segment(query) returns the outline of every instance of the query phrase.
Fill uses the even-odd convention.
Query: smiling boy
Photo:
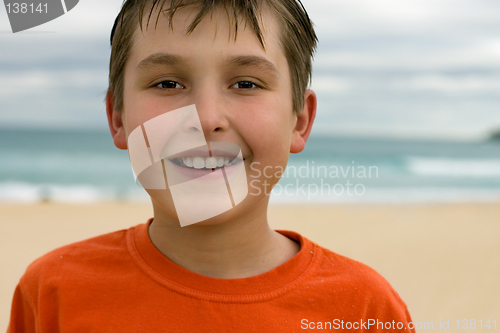
[[[63,247],[44,256],[30,265],[15,291],[9,332],[291,332],[348,323],[356,331],[413,331],[407,328],[410,318],[405,304],[387,282],[370,268],[320,247],[294,232],[271,230],[267,220],[268,194],[264,187],[278,183],[279,175],[260,172],[265,167],[284,169],[290,153],[298,153],[304,149],[316,112],[316,95],[307,88],[311,73],[311,59],[316,43],[315,33],[302,5],[294,0],[240,1],[140,1],[126,0],[113,29],[109,87],[106,106],[110,130],[116,147],[129,150],[134,129],[147,134],[149,123],[190,106],[195,108],[196,120],[187,129],[207,140],[208,154],[199,149],[161,159],[163,169],[175,168],[188,175],[221,171],[231,194],[227,176],[240,165],[245,170],[248,183],[253,182],[244,199],[217,215],[181,228],[179,207],[176,203],[171,178],[166,170],[167,185],[165,189],[144,186],[152,200],[154,217],[145,224]],[[227,151],[214,149],[217,143],[230,143],[239,147],[242,158],[232,164],[225,161]],[[191,199],[191,211],[204,210],[203,199]],[[147,142],[149,152],[154,142]]]

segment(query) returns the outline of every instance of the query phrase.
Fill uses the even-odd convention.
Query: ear
[[[307,140],[311,131],[314,120],[316,115],[317,101],[316,95],[313,90],[308,89],[305,93],[304,100],[304,106],[302,111],[297,117],[296,124],[292,134],[292,138],[290,148],[290,153],[297,153],[301,152],[304,148]]]
[[[123,112],[115,111],[113,103],[113,97],[112,92],[108,90],[106,97],[106,110],[109,128],[114,142],[115,146],[120,149],[127,149],[127,144],[126,135],[123,124],[122,120],[122,116]]]

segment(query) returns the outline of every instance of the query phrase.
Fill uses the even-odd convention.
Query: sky
[[[315,56],[312,88],[317,92],[319,104],[313,133],[320,134],[472,140],[483,140],[493,129],[500,129],[500,0],[304,0],[303,3],[314,23],[320,43]],[[119,0],[80,0],[77,6],[65,15],[43,25],[15,34],[11,31],[5,7],[0,5],[0,127],[89,128],[107,129],[103,99],[107,84],[109,57],[109,33],[121,5]]]

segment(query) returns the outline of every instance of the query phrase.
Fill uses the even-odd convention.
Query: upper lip
[[[170,159],[192,157],[225,157],[233,159],[237,157],[240,152],[239,148],[236,144],[232,144],[237,147],[238,147],[237,151],[234,149],[224,149],[220,147],[214,147],[218,143],[214,142],[215,143],[211,143],[211,150],[210,148],[211,156],[209,152],[208,146],[204,146],[198,147],[180,152],[176,154],[171,155],[165,158]]]

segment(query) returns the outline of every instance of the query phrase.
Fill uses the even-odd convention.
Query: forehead
[[[142,30],[138,27],[134,33],[129,62],[138,64],[149,55],[156,53],[176,54],[185,59],[202,57],[207,61],[217,52],[219,56],[236,55],[252,55],[264,57],[278,67],[286,60],[281,45],[279,24],[274,14],[268,8],[264,8],[257,14],[263,40],[263,46],[257,36],[251,23],[247,22],[243,17],[234,18],[223,8],[216,8],[205,15],[192,31],[188,31],[191,24],[196,17],[200,9],[194,6],[187,6],[177,10],[173,16],[170,23],[165,14],[159,14],[155,10],[149,17],[149,11],[145,12],[142,24]]]

